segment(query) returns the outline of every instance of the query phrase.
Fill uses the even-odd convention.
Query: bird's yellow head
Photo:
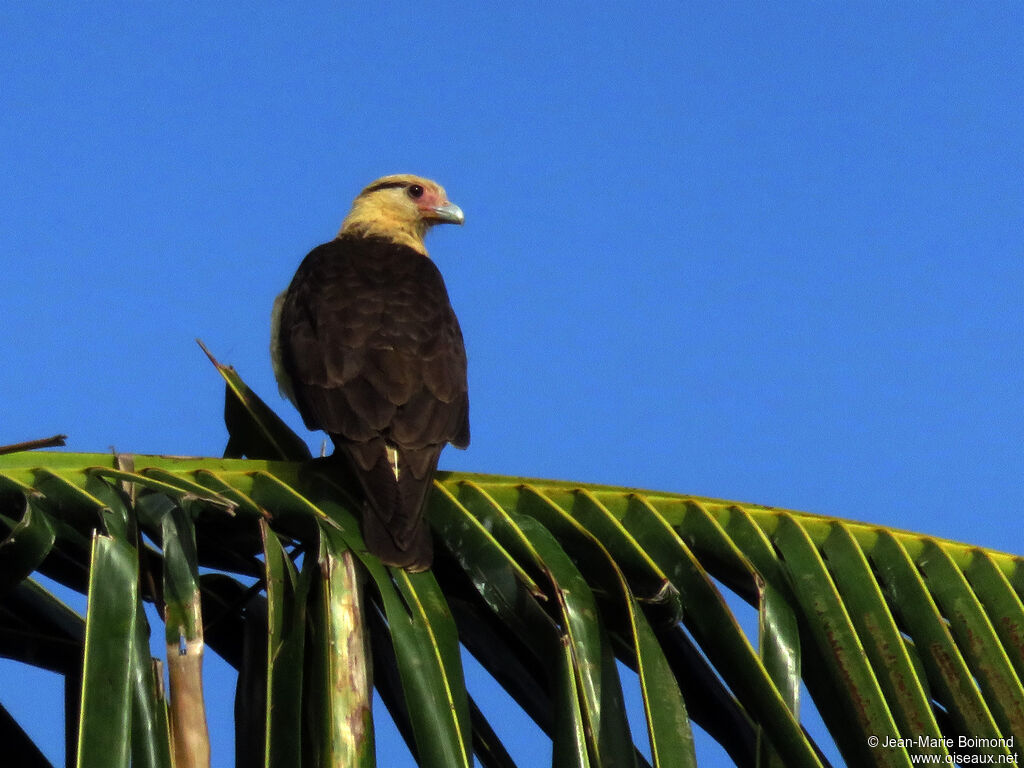
[[[350,234],[383,236],[426,254],[423,239],[428,229],[435,224],[444,223],[464,224],[463,211],[448,200],[444,189],[433,181],[412,175],[401,174],[382,177],[369,185],[354,199],[351,210],[343,222],[339,235]]]

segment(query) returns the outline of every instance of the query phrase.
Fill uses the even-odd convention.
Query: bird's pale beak
[[[437,222],[450,223],[461,225],[464,223],[465,219],[463,212],[460,207],[452,203],[444,203],[446,204],[431,208],[432,216]]]

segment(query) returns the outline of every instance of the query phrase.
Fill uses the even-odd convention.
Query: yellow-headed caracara
[[[272,348],[275,370],[282,392],[294,402],[309,429],[324,429],[331,437],[337,451],[346,456],[364,491],[363,533],[368,549],[385,563],[415,571],[428,569],[432,562],[432,539],[422,513],[441,451],[448,442],[462,449],[469,444],[467,369],[463,339],[440,272],[429,257],[422,238],[437,223],[463,224],[464,215],[437,183],[407,174],[382,177],[365,188],[356,198],[335,239],[312,250],[302,262],[288,289],[274,302]]]

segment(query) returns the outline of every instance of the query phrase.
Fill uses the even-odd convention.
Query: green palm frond
[[[820,766],[828,763],[800,721],[803,683],[848,765],[909,766],[914,755],[991,755],[996,762],[1019,758],[1024,732],[1024,584],[1021,558],[904,531],[768,507],[684,495],[513,477],[440,473],[428,511],[440,550],[434,570],[416,575],[385,567],[365,552],[345,481],[324,472],[317,461],[18,453],[0,458],[0,655],[62,673],[82,704],[68,727],[69,748],[81,766],[164,766],[208,763],[200,667],[206,645],[238,670],[237,764],[374,766],[371,686],[375,686],[421,766],[515,765],[465,687],[460,649],[466,648],[550,738],[555,766],[696,766],[691,725],[698,724],[740,765]],[[232,370],[219,366],[228,381],[234,455],[301,451]],[[164,695],[162,665],[150,658],[144,602],[154,602],[165,619],[170,692]],[[88,615],[78,616],[32,578],[37,572],[88,596]],[[620,665],[637,674],[644,728],[630,729]],[[0,717],[0,735],[29,754],[35,749],[10,717]],[[756,609],[757,628],[745,633],[737,617],[742,601]]]

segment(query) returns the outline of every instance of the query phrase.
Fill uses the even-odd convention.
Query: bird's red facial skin
[[[439,207],[448,203],[446,197],[435,187],[426,186],[424,190],[423,194],[420,198],[416,199],[417,206],[424,215],[429,219],[433,214],[433,209]]]

